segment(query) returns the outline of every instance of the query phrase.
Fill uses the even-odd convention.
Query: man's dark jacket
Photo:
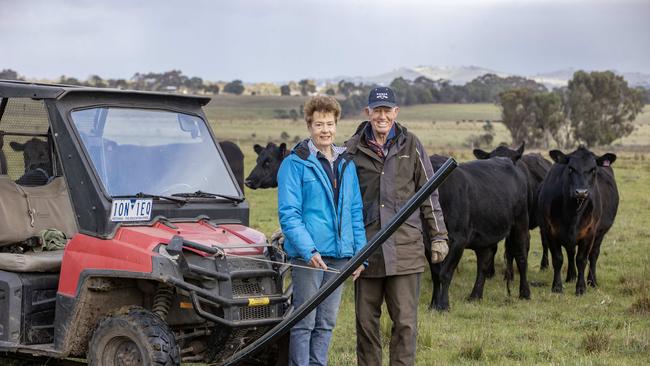
[[[389,222],[403,205],[433,174],[431,163],[419,139],[396,122],[396,132],[395,139],[384,160],[370,148],[364,132],[370,122],[366,121],[359,126],[356,132],[346,143],[348,153],[356,165],[364,208],[364,221],[366,236],[369,240],[385,225]],[[437,191],[412,215],[407,220],[369,259],[369,266],[361,275],[365,277],[381,277],[417,273],[423,272],[427,265],[424,249],[422,230],[428,230],[431,240],[447,240],[447,233]]]

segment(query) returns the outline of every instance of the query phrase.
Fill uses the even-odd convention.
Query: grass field
[[[533,364],[582,365],[648,365],[650,357],[650,190],[647,185],[650,180],[650,109],[646,108],[645,113],[638,118],[638,128],[632,135],[615,143],[619,158],[613,165],[620,191],[621,201],[616,223],[604,240],[598,267],[600,288],[589,288],[587,294],[581,297],[574,296],[575,283],[565,284],[564,295],[551,294],[552,271],[540,272],[541,247],[538,230],[532,232],[529,272],[532,294],[531,301],[523,301],[507,295],[505,283],[499,275],[486,283],[484,300],[472,303],[466,302],[475,277],[476,260],[473,252],[467,250],[454,277],[450,291],[451,311],[444,313],[428,311],[431,294],[431,281],[428,273],[422,278],[420,303],[417,365],[467,364],[472,365]],[[481,133],[482,123],[476,120],[498,120],[498,109],[491,105],[431,105],[402,108],[400,119],[422,139],[429,152],[447,152],[461,161],[471,159],[471,150],[462,144],[469,135]],[[293,137],[306,137],[305,123],[269,119],[270,113],[276,106],[272,104],[260,107],[263,117],[239,119],[236,115],[248,115],[245,106],[238,113],[236,101],[224,101],[208,105],[207,111],[218,137],[238,141],[245,153],[246,174],[252,169],[256,157],[252,149],[254,143],[264,144],[268,141],[280,142],[283,131],[291,137],[285,141],[291,146]],[[335,365],[351,365],[356,363],[354,313],[352,283],[347,282],[330,353],[330,364]],[[250,190],[245,192],[251,208],[251,225],[268,235],[278,227],[276,190]],[[351,134],[360,119],[340,121],[337,141],[342,142]],[[495,143],[510,140],[506,129],[497,122]],[[385,314],[382,318],[383,339],[386,351],[391,327]],[[217,118],[226,102],[230,102],[229,118]],[[497,266],[498,274],[503,271],[502,248],[500,244]],[[604,153],[608,148],[598,148],[595,152]]]

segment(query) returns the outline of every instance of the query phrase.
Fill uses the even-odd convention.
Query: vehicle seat
[[[59,272],[64,252],[63,250],[56,250],[58,251],[28,252],[23,254],[5,253],[0,253],[0,270],[14,272]]]
[[[76,221],[69,197],[66,183],[64,177],[56,177],[46,185],[34,187],[23,187],[18,185],[6,175],[0,175],[0,247],[14,244],[39,235],[42,230],[51,229],[57,229],[63,232],[67,238],[72,238],[77,231]]]

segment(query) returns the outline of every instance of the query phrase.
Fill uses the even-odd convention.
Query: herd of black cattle
[[[530,230],[539,226],[543,251],[541,269],[548,269],[548,251],[550,250],[554,272],[551,290],[562,293],[561,269],[564,261],[562,247],[566,249],[568,266],[566,282],[576,281],[576,295],[586,292],[586,285],[597,286],[596,266],[603,237],[612,226],[617,212],[619,198],[612,167],[617,155],[610,153],[598,156],[582,146],[568,155],[554,149],[549,153],[554,163],[547,160],[539,154],[525,154],[523,145],[516,150],[501,146],[489,153],[479,149],[473,150],[477,160],[460,164],[439,189],[439,197],[449,234],[450,255],[440,264],[430,264],[434,288],[430,307],[440,310],[449,309],[449,289],[453,274],[466,248],[474,250],[477,257],[477,276],[469,299],[482,299],[485,280],[495,275],[494,259],[499,241],[505,239],[505,277],[509,284],[514,277],[514,261],[520,277],[519,298],[530,299],[530,290],[527,278],[527,261],[530,243]],[[269,143],[266,147],[254,145],[257,156],[256,166],[244,181],[244,155],[236,144],[225,140],[219,144],[242,190],[244,185],[252,189],[277,187],[276,175],[281,162],[288,152],[286,144]],[[25,174],[16,181],[23,185],[43,185],[53,173],[49,155],[49,145],[44,141],[34,138],[23,144],[11,142],[12,150],[24,152]],[[0,174],[7,174],[5,157],[1,152],[3,142],[0,134]],[[435,170],[441,166],[446,157],[434,155],[429,158]],[[587,260],[589,264],[589,273],[585,280]]]
[[[530,299],[530,290],[527,278],[527,261],[530,243],[529,231],[539,226],[543,248],[541,269],[547,269],[549,249],[554,271],[552,292],[563,292],[561,269],[564,261],[562,247],[566,250],[568,267],[566,282],[576,281],[576,295],[582,295],[586,290],[586,285],[597,286],[596,266],[603,237],[612,226],[618,209],[619,198],[612,167],[617,155],[610,153],[598,156],[582,146],[568,155],[556,150],[549,151],[552,163],[539,154],[524,154],[523,144],[516,151],[502,145],[489,153],[476,148],[473,152],[477,160],[460,164],[439,189],[439,197],[449,234],[450,253],[442,263],[430,265],[434,288],[430,307],[440,310],[449,309],[449,289],[453,274],[466,248],[474,250],[477,257],[477,276],[469,299],[482,299],[485,280],[495,274],[494,259],[499,241],[505,239],[505,276],[509,284],[514,277],[514,261],[520,277],[519,298]],[[255,144],[254,149],[258,156],[256,165],[245,181],[245,185],[252,189],[277,187],[276,175],[281,162],[287,153],[287,145],[270,143],[265,147]],[[435,171],[448,158],[434,155],[429,158]],[[585,280],[587,259],[589,263],[589,273]]]

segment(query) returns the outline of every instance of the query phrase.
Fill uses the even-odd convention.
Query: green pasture
[[[430,274],[424,275],[421,285],[417,364],[422,365],[465,364],[469,365],[538,364],[571,365],[647,365],[650,355],[650,192],[650,155],[646,153],[650,144],[650,109],[646,108],[645,113],[639,117],[637,130],[630,136],[614,143],[619,158],[613,166],[617,177],[621,200],[616,223],[604,240],[598,265],[599,289],[588,288],[587,294],[581,297],[574,296],[575,283],[565,284],[564,294],[551,294],[552,271],[540,272],[541,247],[538,230],[532,231],[529,261],[529,277],[533,299],[526,301],[517,299],[518,277],[512,286],[513,295],[509,297],[501,274],[503,270],[502,245],[497,256],[497,276],[486,283],[484,297],[480,302],[466,302],[475,278],[476,260],[473,251],[466,252],[454,276],[450,292],[451,311],[443,313],[428,310],[431,294]],[[431,105],[403,108],[399,118],[422,139],[428,151],[451,154],[460,161],[471,159],[471,150],[462,144],[469,135],[481,133],[482,123],[477,120],[498,119],[498,109],[491,105]],[[225,119],[217,117],[219,109],[211,104],[207,109],[211,124],[220,138],[238,141],[245,153],[246,176],[254,166],[256,157],[251,145],[285,141],[291,146],[294,136],[306,137],[305,123],[265,118],[253,119]],[[347,282],[332,343],[329,362],[333,365],[351,365],[356,364],[353,283]],[[276,190],[245,190],[251,209],[251,226],[269,235],[278,227]],[[339,125],[337,141],[343,142],[353,131],[360,120],[342,120]],[[382,315],[382,330],[386,362],[390,330],[389,317]],[[497,122],[495,143],[510,141],[507,131]],[[285,131],[291,138],[279,138]],[[598,154],[611,148],[597,148]]]

